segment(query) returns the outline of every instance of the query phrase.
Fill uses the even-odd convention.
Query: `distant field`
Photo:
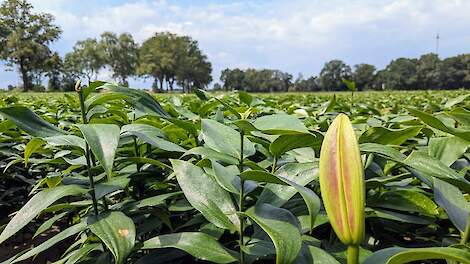
[[[76,93],[4,93],[0,94],[0,190],[6,194],[0,197],[0,224],[1,262],[18,253],[17,260],[28,259],[40,252],[38,259],[58,260],[68,248],[82,260],[95,259],[95,252],[81,252],[88,248],[110,258],[115,246],[125,260],[117,263],[159,263],[160,252],[173,263],[201,263],[198,258],[214,263],[232,263],[247,257],[258,263],[275,263],[275,259],[287,258],[277,263],[311,263],[321,256],[325,263],[345,263],[346,248],[338,237],[338,212],[359,219],[355,222],[363,231],[354,235],[361,245],[349,245],[347,251],[355,250],[365,264],[386,263],[377,259],[394,258],[383,250],[396,254],[398,246],[421,262],[432,252],[434,258],[448,258],[465,264],[470,255],[463,247],[442,246],[467,243],[470,230],[468,196],[470,189],[470,103],[468,91],[416,91],[344,92],[253,94],[242,93],[156,94],[155,99],[140,91],[110,86],[110,93],[86,94],[82,105]],[[42,239],[61,240],[69,230],[78,230],[55,246],[36,246],[31,251],[28,238],[37,232]],[[328,181],[340,182],[341,189],[335,189],[338,185],[321,183],[326,176]],[[345,195],[360,202],[350,204]],[[338,203],[328,210],[332,199]],[[114,263],[110,259],[96,263]]]

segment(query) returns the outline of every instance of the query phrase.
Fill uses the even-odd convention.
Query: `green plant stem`
[[[99,215],[97,199],[96,200],[95,187],[94,180],[91,171],[91,166],[90,151],[89,146],[87,142],[85,142],[85,154],[87,166],[87,173],[89,178],[91,190],[91,194],[95,216]],[[81,89],[77,91],[79,98],[81,111],[82,119],[82,123],[87,124],[85,109],[83,92]]]
[[[134,143],[135,155],[136,157],[140,157],[139,147],[138,146],[136,137],[133,138]],[[137,172],[140,172],[141,166],[142,165],[138,162],[136,162],[137,170]]]
[[[355,246],[351,245],[347,247],[347,263],[350,264],[358,264],[359,262],[359,246]]]
[[[352,111],[354,107],[354,91],[351,91],[351,113],[352,115]]]
[[[470,215],[467,220],[467,222],[466,227],[463,233],[462,234],[460,244],[466,244],[466,243],[468,240],[470,236]]]
[[[239,218],[240,223],[239,232],[239,242],[240,264],[244,264],[244,253],[242,247],[243,249],[244,241],[244,218],[240,213]],[[244,181],[242,178],[240,181],[240,190],[238,207],[240,212],[244,212]],[[240,173],[243,172],[243,161],[244,139],[244,135],[243,131],[240,131],[240,156],[239,167]]]
[[[273,158],[272,169],[271,167],[271,172],[273,175],[276,169],[277,160],[277,156],[274,156]]]

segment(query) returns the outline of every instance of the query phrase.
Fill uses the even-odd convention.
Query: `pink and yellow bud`
[[[343,244],[353,246],[358,246],[362,241],[364,234],[365,189],[364,180],[364,172],[357,140],[351,123],[348,117],[344,114],[339,114],[334,120],[327,132],[324,138],[321,150],[319,166],[320,168],[320,184],[322,200],[332,227],[336,234]]]

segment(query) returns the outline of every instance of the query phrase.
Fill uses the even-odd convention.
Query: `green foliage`
[[[211,73],[212,67],[205,54],[199,49],[197,41],[185,36],[180,36],[166,32],[164,33],[157,33],[143,43],[139,51],[139,66],[138,71],[140,75],[145,76],[153,77],[157,85],[153,86],[154,92],[163,91],[163,86],[164,82],[172,92],[176,83],[185,91],[189,92],[196,88],[205,88],[212,80]]]
[[[43,63],[52,58],[52,53],[49,48],[49,44],[58,39],[61,33],[60,28],[52,23],[54,19],[52,15],[45,13],[33,13],[33,6],[25,0],[5,0],[0,7],[0,59],[6,61],[9,66],[17,66],[22,78],[24,91],[30,91],[33,87],[33,79],[41,76],[34,76],[40,74],[47,72],[47,63]]]
[[[108,83],[96,82],[83,90],[85,125],[76,94],[67,94],[53,97],[1,95],[0,100],[0,149],[2,176],[0,180],[0,209],[5,212],[0,237],[0,247],[18,246],[1,263],[33,262],[36,254],[45,254],[58,263],[199,263],[203,261],[215,263],[315,263],[346,263],[348,251],[335,236],[320,198],[318,157],[325,132],[338,113],[347,111],[359,140],[365,175],[366,202],[365,217],[365,238],[357,252],[362,263],[402,263],[413,260],[422,263],[436,263],[435,258],[464,263],[469,259],[469,200],[470,182],[469,103],[465,91],[355,93],[355,104],[351,107],[350,93],[308,95],[304,94],[254,95],[239,91],[221,94],[198,91],[197,95],[159,95],[155,97],[145,92]],[[19,236],[35,236],[26,246],[16,245]],[[50,256],[51,249],[59,251],[57,257]]]

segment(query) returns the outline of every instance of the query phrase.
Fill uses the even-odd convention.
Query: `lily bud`
[[[75,89],[77,92],[81,91],[81,81],[79,80],[77,80],[75,84]]]
[[[351,246],[358,246],[363,239],[364,233],[365,190],[364,177],[364,172],[357,140],[351,123],[348,117],[344,114],[339,114],[334,120],[327,132],[322,145],[319,164],[320,170],[320,184],[322,200],[332,227],[334,231],[343,244]]]

